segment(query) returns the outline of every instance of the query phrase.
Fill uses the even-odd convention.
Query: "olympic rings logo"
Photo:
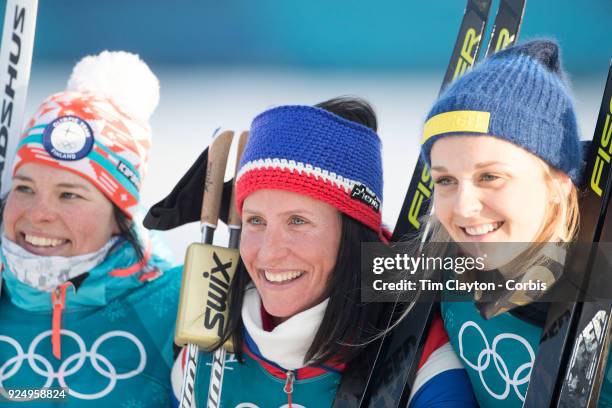
[[[512,333],[503,333],[498,335],[494,338],[491,347],[481,328],[474,321],[468,321],[462,325],[459,334],[459,341],[460,357],[469,367],[478,372],[481,382],[489,394],[498,400],[502,400],[508,397],[511,387],[521,401],[525,402],[525,395],[521,394],[518,387],[529,382],[535,358],[535,354],[533,349],[527,340],[522,337]],[[502,341],[515,341],[522,345],[529,355],[529,361],[524,363],[517,368],[511,376],[507,365],[500,354],[497,352],[497,348]],[[464,352],[463,340],[464,332],[472,326],[481,336],[485,346],[478,356],[477,363],[475,364],[471,362],[465,357]],[[484,378],[483,373],[489,366],[492,360],[498,373],[505,384],[505,388],[503,392],[498,394],[491,390]]]
[[[31,370],[42,377],[46,377],[46,381],[41,388],[51,387],[56,379],[59,387],[68,388],[70,395],[80,399],[91,400],[101,398],[111,393],[118,381],[130,378],[139,374],[144,370],[147,359],[145,348],[139,339],[131,333],[118,330],[107,332],[94,341],[89,352],[86,348],[85,342],[78,334],[72,331],[61,329],[61,335],[71,337],[78,346],[79,350],[63,360],[57,372],[53,368],[51,363],[43,355],[36,353],[36,349],[40,342],[51,335],[51,329],[43,332],[33,339],[26,354],[18,342],[9,336],[0,335],[0,342],[6,342],[15,349],[16,355],[5,362],[0,366],[0,388],[3,387],[3,382],[9,379],[19,371],[26,359]],[[119,374],[111,362],[103,355],[98,353],[98,350],[105,341],[113,338],[123,338],[132,343],[137,347],[140,359],[136,369]],[[67,377],[75,375],[83,366],[88,358],[96,372],[109,380],[108,385],[100,391],[93,394],[86,394],[75,391],[66,381]]]

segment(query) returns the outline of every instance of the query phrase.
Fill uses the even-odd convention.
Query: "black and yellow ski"
[[[370,346],[363,359],[353,363],[343,378],[333,407],[406,407],[427,333],[438,304],[431,302],[417,302],[407,317],[385,337]],[[441,88],[440,93],[454,80],[471,68],[477,60],[482,45],[492,0],[468,0],[459,32]],[[433,181],[425,163],[419,158],[393,233],[392,242],[398,242],[414,239],[424,226],[421,221],[426,214],[433,188]],[[525,0],[502,0],[495,18],[487,55],[511,45],[517,39],[524,12]],[[389,316],[388,327],[401,306],[397,303],[389,305]]]
[[[610,253],[606,254],[606,247],[597,243],[612,242],[612,215],[609,211],[612,185],[612,66],[610,66],[602,102],[594,134],[587,157],[580,206],[581,223],[577,241],[579,245],[568,256],[569,261],[563,274],[578,290],[573,301],[551,303],[540,344],[533,368],[524,407],[556,406],[561,407],[588,407],[597,406],[607,360],[611,333],[612,293],[604,293],[610,279]],[[567,288],[561,287],[551,289],[559,292]]]

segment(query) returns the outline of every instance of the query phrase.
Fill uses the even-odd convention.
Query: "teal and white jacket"
[[[522,407],[526,394],[533,366],[539,347],[543,327],[511,313],[504,313],[487,320],[482,318],[473,302],[442,302],[442,313],[444,324],[455,352],[463,364],[468,375],[475,395],[481,407],[509,408]],[[609,355],[598,406],[612,406],[612,366]]]
[[[53,293],[42,292],[18,281],[9,269],[4,268],[2,275],[3,290],[0,299],[0,386],[6,389],[52,387],[69,389],[64,400],[41,400],[34,406],[63,407],[112,407],[116,408],[169,407],[171,397],[170,374],[173,357],[173,336],[180,283],[180,269],[167,270],[171,264],[156,255],[145,257],[145,262],[140,263],[130,243],[123,242],[111,252],[103,262],[88,273],[63,284]],[[2,406],[23,407],[23,403],[8,403],[0,397]]]
[[[503,313],[488,320],[482,317],[473,302],[442,302],[442,316],[452,347],[462,363],[470,379],[473,391],[480,406],[501,408],[521,407],[525,398],[533,365],[539,345],[542,328],[521,319],[509,313]]]
[[[288,408],[323,408],[332,407],[345,364],[313,365],[304,364],[304,356],[309,347],[320,324],[327,305],[326,301],[294,316],[275,327],[272,327],[256,290],[252,288],[246,291],[242,314],[244,326],[243,363],[239,362],[233,354],[228,353],[226,357],[221,398],[221,408]],[[198,408],[206,407],[209,385],[212,357],[212,353],[200,352],[195,387],[195,398]],[[186,353],[184,348],[173,369],[172,380],[175,396],[174,405],[178,407],[178,402]]]

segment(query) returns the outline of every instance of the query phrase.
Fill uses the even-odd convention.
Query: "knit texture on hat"
[[[579,183],[581,163],[581,150],[574,106],[568,90],[562,79],[558,46],[552,41],[536,40],[501,51],[488,58],[453,83],[438,100],[428,114],[422,145],[422,156],[429,166],[432,145],[440,138],[453,135],[491,135],[508,141],[522,147],[569,176],[575,184]],[[446,122],[440,128],[433,125],[437,122]],[[488,118],[473,112],[489,113]],[[478,126],[469,126],[470,122],[478,122]],[[459,112],[453,115],[440,115],[450,112]]]
[[[282,106],[263,112],[252,121],[249,139],[241,160],[239,172],[236,181],[236,205],[240,212],[245,198],[251,193],[260,189],[279,189],[304,194],[329,204],[381,234],[382,175],[381,143],[377,134],[366,126],[347,120],[323,109],[306,106]]]
[[[140,189],[146,170],[151,144],[151,130],[148,120],[159,100],[159,83],[146,64],[135,55],[123,52],[105,52],[99,55],[86,57],[75,66],[67,90],[53,95],[45,100],[28,124],[17,149],[13,170],[13,174],[26,163],[37,163],[73,172],[92,183],[128,216],[132,217],[140,199]]]

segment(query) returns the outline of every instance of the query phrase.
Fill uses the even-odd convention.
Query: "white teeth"
[[[296,271],[277,273],[272,273],[265,270],[264,272],[266,280],[273,282],[283,282],[292,280],[297,278],[303,274],[303,271]]]
[[[499,222],[495,222],[497,223],[485,224],[474,227],[466,227],[464,228],[467,234],[473,236],[478,236],[486,234],[497,229],[502,224]]]
[[[25,234],[25,241],[31,244],[36,246],[47,247],[54,247],[59,245],[63,243],[65,241],[64,240],[48,238],[29,235]]]

